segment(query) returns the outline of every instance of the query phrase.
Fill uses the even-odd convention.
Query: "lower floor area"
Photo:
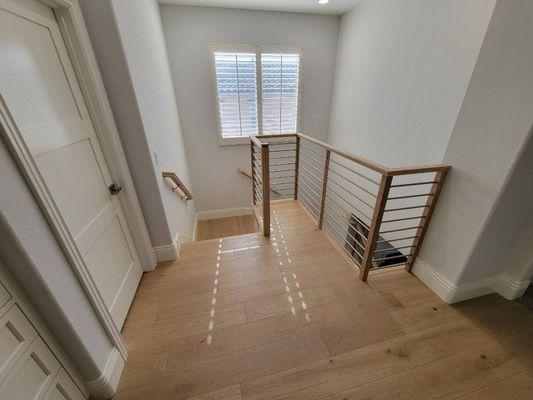
[[[260,228],[253,215],[250,212],[250,214],[220,218],[197,221],[196,232],[196,240],[199,241],[247,234],[252,233],[259,232]]]
[[[115,399],[201,400],[320,399],[335,400],[358,399],[529,399],[533,390],[533,313],[518,302],[509,302],[495,294],[454,305],[446,305],[415,277],[402,270],[382,272],[371,275],[366,283],[360,281],[354,268],[315,225],[297,201],[272,203],[272,237],[266,238],[259,233],[188,243],[181,248],[179,261],[160,264],[156,270],[144,275],[123,331],[129,350],[129,356]]]

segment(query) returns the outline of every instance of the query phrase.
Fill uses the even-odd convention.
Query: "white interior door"
[[[112,181],[54,15],[50,8],[34,0],[0,0],[0,95],[9,111],[20,133],[21,139],[29,150],[42,177],[83,257],[98,288],[118,327],[122,326],[142,273],[142,269],[117,197],[111,195],[108,189]]]

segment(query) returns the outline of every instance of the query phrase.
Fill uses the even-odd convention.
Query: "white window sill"
[[[219,138],[219,146],[223,146],[245,145],[250,143],[250,137],[228,137],[226,138]]]

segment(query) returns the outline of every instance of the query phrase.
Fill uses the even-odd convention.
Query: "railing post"
[[[255,156],[254,145],[253,141],[250,140],[251,161],[251,169],[252,189],[252,202],[255,206],[256,203],[256,199],[255,178]]]
[[[417,230],[415,236],[412,247],[405,266],[405,269],[410,272],[421,247],[424,238],[432,215],[436,204],[444,183],[448,170],[436,172],[435,181],[432,186],[426,202],[426,206],[422,215],[423,223]]]
[[[294,192],[294,200],[298,200],[298,194],[299,174],[299,163],[300,143],[300,137],[296,135],[296,139],[295,160],[295,171]]]
[[[262,143],[261,148],[262,165],[263,199],[263,230],[264,236],[270,236],[270,189],[269,166],[269,148],[268,143]]]
[[[377,196],[368,237],[366,243],[363,259],[361,266],[360,274],[359,274],[362,281],[366,281],[371,266],[373,255],[379,235],[380,228],[393,176],[389,175],[383,174],[381,180],[378,194]]]
[[[318,224],[318,229],[322,229],[323,225],[324,213],[326,196],[329,165],[330,157],[331,153],[329,149],[327,149],[325,159],[324,166],[323,181],[321,197],[320,204]]]

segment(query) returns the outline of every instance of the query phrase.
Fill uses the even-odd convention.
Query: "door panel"
[[[95,283],[118,327],[122,326],[142,273],[142,269],[118,199],[109,194],[108,187],[112,182],[111,177],[53,13],[50,9],[34,0],[27,0],[17,3],[10,0],[0,0],[0,93],[20,132],[21,138],[28,149],[56,205],[88,268]]]

